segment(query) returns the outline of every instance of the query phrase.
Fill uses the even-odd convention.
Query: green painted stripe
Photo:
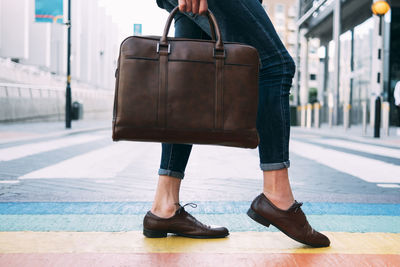
[[[143,215],[103,215],[99,214],[91,215],[79,215],[73,214],[71,215],[0,215],[0,231],[86,231],[84,232],[97,231],[111,232],[118,231],[138,231],[142,230]],[[396,216],[362,216],[340,215],[309,215],[308,218],[310,223],[315,229],[320,231],[343,232],[371,232],[400,233],[400,217]],[[231,232],[256,231],[276,231],[277,229],[273,227],[267,228],[260,225],[253,221],[244,214],[199,214],[195,217],[206,224],[226,226]]]

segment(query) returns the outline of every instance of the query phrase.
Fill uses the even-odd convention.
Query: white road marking
[[[51,141],[47,141],[30,144],[21,145],[8,148],[0,149],[0,161],[8,161],[36,154],[53,150],[70,146],[89,142],[104,138],[104,136],[90,135],[80,135],[80,136],[57,139]]]
[[[313,139],[313,142],[346,148],[350,149],[369,153],[378,155],[391,157],[395,158],[400,159],[400,149],[389,148],[372,145],[353,142],[343,140],[333,139]]]
[[[291,152],[303,157],[310,159],[337,170],[351,175],[372,183],[400,183],[400,167],[393,164],[386,163],[381,161],[359,156],[330,149],[323,148],[319,146],[292,140],[290,144]]]
[[[100,183],[107,184],[115,183],[115,180],[107,179],[108,180],[102,179],[104,180],[95,180],[96,183]]]
[[[21,182],[17,180],[0,180],[0,183],[5,184],[15,184]]]
[[[377,184],[377,186],[385,188],[400,188],[400,185],[396,184]]]
[[[62,161],[58,163],[21,176],[19,179],[55,178],[88,178],[103,179],[115,177],[117,173],[129,165],[134,159],[133,154],[138,153],[140,154],[140,150],[138,151],[136,143],[132,142],[119,142],[110,145],[104,148],[99,149]]]

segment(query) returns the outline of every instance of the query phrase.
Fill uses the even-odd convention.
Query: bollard
[[[347,103],[346,102],[343,106],[343,125],[345,130],[347,130],[350,126],[350,113],[351,105]]]
[[[306,127],[306,106],[301,106],[301,126],[302,128]]]
[[[379,96],[378,96],[375,101],[375,112],[374,129],[374,138],[378,138],[380,137],[380,133],[381,117],[381,100]]]
[[[318,103],[314,103],[314,127],[316,128],[320,128],[320,110],[321,106],[320,103],[316,102]]]
[[[328,113],[329,119],[328,117],[329,121],[329,127],[332,128],[333,124],[333,108],[330,107],[329,110],[329,115]]]
[[[297,114],[297,119],[296,123],[298,123],[295,125],[300,126],[301,126],[301,114],[302,106],[297,106],[297,112],[296,116]]]
[[[362,103],[362,119],[363,133],[364,137],[367,133],[367,103],[368,102],[364,101]]]
[[[312,126],[312,104],[307,104],[307,128],[311,128]]]
[[[386,101],[382,103],[382,123],[384,134],[387,136],[389,136],[389,122],[390,106],[389,102],[386,102]]]

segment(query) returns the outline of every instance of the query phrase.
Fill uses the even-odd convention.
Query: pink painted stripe
[[[26,267],[37,266],[45,267],[49,266],[66,267],[94,266],[98,267],[105,266],[161,266],[166,267],[189,266],[216,266],[220,267],[229,266],[277,266],[281,267],[304,266],[368,266],[381,267],[399,266],[400,260],[400,255],[331,254],[271,254],[251,253],[229,254],[193,253],[138,253],[132,254],[110,253],[100,253],[60,254],[54,253],[50,254],[44,253],[42,254],[0,254],[0,266]]]
[[[48,15],[36,14],[35,17],[38,18],[49,18],[53,19],[55,17],[52,15]]]

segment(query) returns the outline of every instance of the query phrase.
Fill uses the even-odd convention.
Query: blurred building
[[[333,125],[343,125],[347,127],[353,124],[362,124],[368,121],[373,125],[375,114],[375,101],[379,96],[384,104],[382,110],[382,119],[385,124],[385,115],[390,105],[390,115],[386,120],[393,126],[399,115],[394,107],[393,91],[396,83],[400,78],[400,20],[400,0],[390,0],[391,10],[385,15],[380,25],[379,17],[372,15],[371,6],[374,0],[297,0],[300,9],[297,24],[299,35],[298,60],[297,64],[298,70],[295,89],[298,104],[304,106],[309,100],[305,97],[309,89],[303,78],[307,76],[308,69],[303,67],[307,59],[302,56],[308,54],[310,40],[317,38],[321,44],[318,50],[319,59],[318,92],[318,99],[322,105],[322,122],[329,122]],[[379,30],[381,24],[381,35]]]
[[[65,76],[67,64],[67,29],[65,25],[58,23],[41,23],[35,22],[35,0],[0,0],[0,56],[3,60],[8,59],[23,65],[36,66],[38,71],[51,73],[55,76]],[[112,22],[111,17],[107,15],[103,7],[99,6],[98,0],[71,0],[72,28],[71,63],[72,79],[95,88],[114,89],[114,75],[119,44],[118,33],[118,27]],[[22,79],[16,80],[10,76],[4,77],[0,74],[0,81],[7,82],[30,83]],[[67,5],[68,1],[64,0],[64,21],[67,21]]]
[[[297,41],[296,36],[296,32],[297,28],[296,25],[296,21],[298,14],[297,4],[297,0],[263,0],[262,4],[264,8],[268,14],[277,32],[291,55],[295,55],[295,45]]]
[[[297,28],[296,24],[298,16],[298,5],[297,0],[263,0],[263,6],[270,18],[277,32],[288,51],[292,57],[296,57],[297,32]],[[309,89],[308,100],[312,102],[314,101],[318,86],[317,75],[318,77],[319,58],[317,53],[319,46],[319,39],[311,39],[309,43],[308,67],[308,77],[307,81]],[[294,100],[292,95],[291,102],[295,101]]]

